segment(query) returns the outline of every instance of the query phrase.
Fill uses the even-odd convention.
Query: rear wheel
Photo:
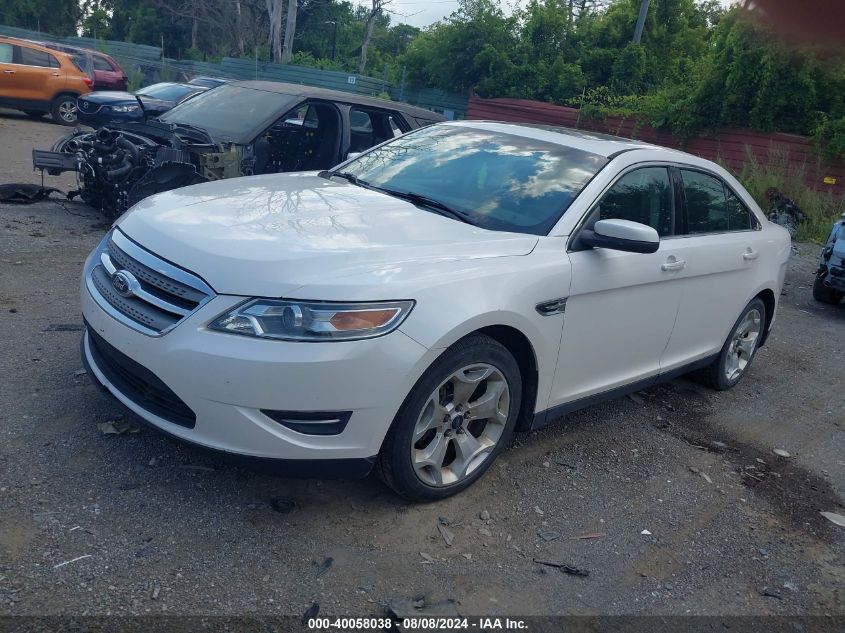
[[[820,302],[835,305],[841,302],[844,293],[828,286],[824,285],[825,274],[818,274],[815,279],[812,290],[814,299]]]
[[[76,97],[72,95],[59,95],[52,104],[51,113],[53,120],[61,125],[72,126],[77,123],[77,112]]]
[[[755,298],[747,305],[734,325],[717,359],[710,365],[702,370],[701,375],[704,383],[716,390],[727,390],[736,385],[749,368],[764,334],[767,320],[765,305],[761,299]]]
[[[506,446],[513,432],[521,402],[521,378],[518,365],[507,349],[490,337],[476,334],[463,339],[444,352],[419,380],[401,407],[382,446],[378,462],[378,472],[383,481],[399,494],[411,500],[437,500],[453,495],[465,489],[482,475]]]

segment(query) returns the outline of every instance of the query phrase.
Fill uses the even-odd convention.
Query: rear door
[[[680,302],[681,290],[677,275],[678,242],[675,238],[675,197],[668,167],[660,165],[633,166],[621,175],[589,213],[582,228],[591,228],[598,219],[625,219],[649,225],[656,229],[661,238],[659,249],[651,254],[631,253],[601,248],[579,248],[576,237],[569,254],[572,273],[570,293],[565,305],[563,333],[558,364],[553,383],[550,406],[571,402],[633,383],[657,377],[660,367],[660,358],[670,338]]]
[[[65,80],[65,72],[62,68],[56,56],[41,50],[22,45],[14,45],[16,66],[14,78],[22,105],[30,104],[49,104],[55,95],[59,93],[64,88]]]
[[[670,340],[661,360],[661,371],[669,371],[719,352],[730,329],[759,284],[760,254],[765,249],[759,223],[737,194],[719,177],[703,170],[680,168],[673,171],[683,202],[683,234],[676,239],[677,257],[685,264],[679,276],[683,281],[683,291],[677,321]]]

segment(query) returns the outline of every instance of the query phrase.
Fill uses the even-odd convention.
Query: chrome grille
[[[152,336],[160,336],[168,331],[214,296],[213,290],[200,278],[161,259],[137,245],[116,229],[101,244],[86,274],[86,284],[94,299],[105,311],[134,329]]]

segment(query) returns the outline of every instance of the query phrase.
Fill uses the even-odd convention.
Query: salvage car
[[[51,49],[69,53],[77,65],[93,79],[93,90],[108,90],[125,91],[128,86],[128,77],[115,59],[104,53],[84,48],[53,42],[37,42],[40,44]]]
[[[261,81],[240,81],[223,84],[178,105],[156,119],[108,125],[93,133],[82,129],[59,139],[50,151],[33,150],[33,166],[55,175],[64,171],[79,171],[82,199],[105,212],[107,216],[116,217],[133,204],[154,193],[197,182],[255,174],[326,169],[344,160],[347,156],[424,125],[445,120],[438,113],[401,103],[300,85]]]
[[[208,90],[208,87],[170,82],[162,82],[139,89],[134,93],[111,91],[96,91],[80,97],[77,101],[78,118],[80,123],[95,128],[122,122],[143,121],[148,117],[156,117],[163,114],[177,105]]]
[[[55,122],[64,125],[75,125],[77,120],[76,100],[78,96],[90,92],[93,81],[77,64],[69,54],[49,49],[29,41],[0,35],[0,106],[22,110],[29,116],[37,118],[49,113]]]
[[[818,301],[834,305],[840,303],[845,295],[845,212],[833,226],[821,255],[812,290],[814,298]]]
[[[81,287],[84,362],[95,381],[150,425],[179,438],[219,451],[268,460],[283,472],[301,476],[364,476],[373,469],[398,493],[413,500],[440,499],[464,490],[486,471],[515,431],[540,428],[563,414],[695,370],[714,389],[730,389],[742,379],[771,330],[790,252],[789,232],[771,223],[738,181],[720,166],[698,157],[637,142],[564,129],[486,122],[455,122],[429,126],[384,143],[328,171],[256,176],[183,188],[147,198],[123,215],[86,260]]]

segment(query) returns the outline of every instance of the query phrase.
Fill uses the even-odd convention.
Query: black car
[[[149,117],[159,116],[181,103],[207,90],[206,86],[166,82],[150,85],[133,93],[112,91],[97,91],[79,97],[77,101],[78,122],[96,128],[109,124],[144,120]]]
[[[139,200],[158,192],[209,180],[257,174],[330,169],[348,157],[408,131],[446,119],[440,114],[410,105],[360,95],[299,85],[264,81],[234,81],[219,86],[183,102],[152,121],[111,124],[94,132],[77,131],[58,140],[51,152],[33,150],[34,166],[53,174],[65,171],[80,171],[82,198],[114,217]]]

